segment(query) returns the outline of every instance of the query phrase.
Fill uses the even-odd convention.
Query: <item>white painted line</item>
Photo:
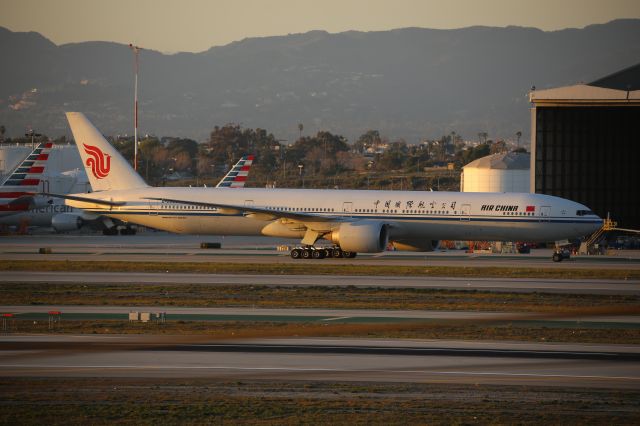
[[[147,366],[125,365],[77,365],[27,364],[0,364],[0,368],[34,368],[57,369],[123,369],[156,370],[225,370],[248,371],[261,371],[322,372],[378,373],[424,374],[447,375],[476,376],[497,376],[520,377],[559,378],[598,379],[606,379],[640,381],[640,377],[618,376],[578,375],[552,374],[522,373],[492,372],[436,371],[424,370],[406,370],[360,369],[350,369],[328,368],[311,367],[307,368],[297,367],[293,368],[287,367],[248,367],[226,366],[159,366],[153,365]]]
[[[321,321],[333,321],[337,320],[348,319],[352,317],[345,316],[343,317],[335,317],[322,319]]]

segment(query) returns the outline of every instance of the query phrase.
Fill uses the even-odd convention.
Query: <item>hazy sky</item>
[[[196,52],[244,38],[305,32],[316,29],[337,32],[352,30],[371,31],[414,26],[419,27],[449,29],[475,25],[502,26],[514,25],[535,27],[545,30],[555,30],[570,27],[580,28],[593,23],[604,23],[617,18],[640,18],[640,0],[194,0],[0,0],[0,25],[14,31],[37,31],[57,44],[95,40],[129,43],[165,52],[189,51]]]

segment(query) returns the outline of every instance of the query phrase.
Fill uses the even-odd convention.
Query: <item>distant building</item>
[[[532,129],[531,140],[531,191],[570,199],[585,204],[603,218],[608,214],[621,225],[628,228],[640,229],[640,179],[637,168],[640,158],[640,64],[639,64],[590,83],[544,90],[534,90],[530,91]]]
[[[499,153],[480,158],[464,166],[461,176],[461,183],[460,187],[462,192],[529,192],[530,182],[529,183],[530,169],[530,153],[508,152],[510,153]]]

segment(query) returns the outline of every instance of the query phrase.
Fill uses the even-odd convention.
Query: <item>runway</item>
[[[222,237],[187,235],[175,235],[159,232],[147,232],[133,236],[69,235],[0,236],[0,254],[4,260],[14,260],[134,261],[147,262],[194,262],[265,263],[299,264],[304,262],[328,264],[353,264],[415,266],[534,267],[539,268],[572,269],[598,268],[605,269],[640,269],[640,251],[621,251],[609,256],[577,256],[557,264],[551,261],[552,249],[537,249],[528,254],[466,253],[462,250],[452,250],[423,253],[389,251],[375,254],[361,254],[355,259],[295,260],[290,258],[287,252],[276,251],[278,245],[294,246],[298,242],[293,240],[263,237]],[[200,249],[201,242],[220,242],[223,249]],[[38,253],[39,248],[51,248],[51,254],[43,255]]]
[[[637,347],[620,345],[572,345],[497,343],[491,342],[324,339],[283,339],[222,342],[172,343],[167,338],[154,341],[138,337],[90,336],[2,336],[0,340],[3,355],[0,364],[0,376],[9,377],[36,376],[59,377],[202,377],[235,380],[247,379],[385,382],[410,382],[529,385],[534,386],[571,386],[640,389],[640,352]]]
[[[346,286],[365,287],[442,289],[532,293],[530,292],[617,295],[640,295],[640,280],[577,280],[514,278],[473,278],[374,276],[295,275],[219,274],[174,273],[64,272],[4,271],[0,276],[0,283],[18,282],[73,283],[82,283],[87,285],[128,283],[145,284],[195,284],[218,285],[260,285],[285,287],[290,286]]]
[[[235,381],[253,379],[273,381],[313,380],[328,381],[485,384],[640,389],[640,345],[553,344],[475,341],[302,338],[213,341],[206,337],[165,336],[69,335],[0,335],[0,377],[79,377],[210,378]],[[543,279],[300,275],[73,272],[35,272],[5,271],[0,276],[0,283],[78,283],[86,285],[167,284],[195,284],[217,286],[338,286],[464,290],[503,292],[588,294],[637,296],[640,292],[640,280],[565,280]],[[525,321],[537,326],[588,327],[637,329],[640,324],[639,316],[616,316],[540,318],[520,313],[502,312],[339,309],[192,308],[165,306],[0,306],[0,311],[13,313],[24,318],[44,318],[49,310],[60,310],[69,321],[93,315],[99,318],[124,318],[129,311],[167,312],[168,318],[204,321],[249,321],[337,323],[380,323],[459,320],[476,321]],[[217,241],[209,237],[151,234],[129,237],[75,236],[0,237],[0,255],[3,259],[50,260],[103,260],[173,262],[303,263],[273,249],[275,245],[288,242],[269,240],[256,244],[259,239],[223,239],[223,250],[199,249],[200,242]],[[307,261],[311,263],[339,264],[445,266],[492,266],[554,268],[640,269],[640,256],[584,257],[558,264],[550,262],[550,251],[540,250],[528,255],[469,254],[459,251],[420,253],[387,252],[350,259],[331,259]],[[53,255],[37,255],[38,247],[52,247]]]

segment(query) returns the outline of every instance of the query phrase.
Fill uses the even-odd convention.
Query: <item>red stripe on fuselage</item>
[[[40,179],[25,179],[19,184],[22,186],[35,186],[39,185]]]
[[[36,174],[43,173],[44,169],[44,167],[42,166],[33,166],[26,172],[29,174]]]
[[[0,192],[0,199],[12,199],[20,197],[26,195],[33,195],[32,193],[26,192]]]
[[[41,154],[37,157],[36,161],[46,161],[48,158],[49,154]]]
[[[29,209],[29,204],[0,204],[0,212],[17,211],[25,211]]]

